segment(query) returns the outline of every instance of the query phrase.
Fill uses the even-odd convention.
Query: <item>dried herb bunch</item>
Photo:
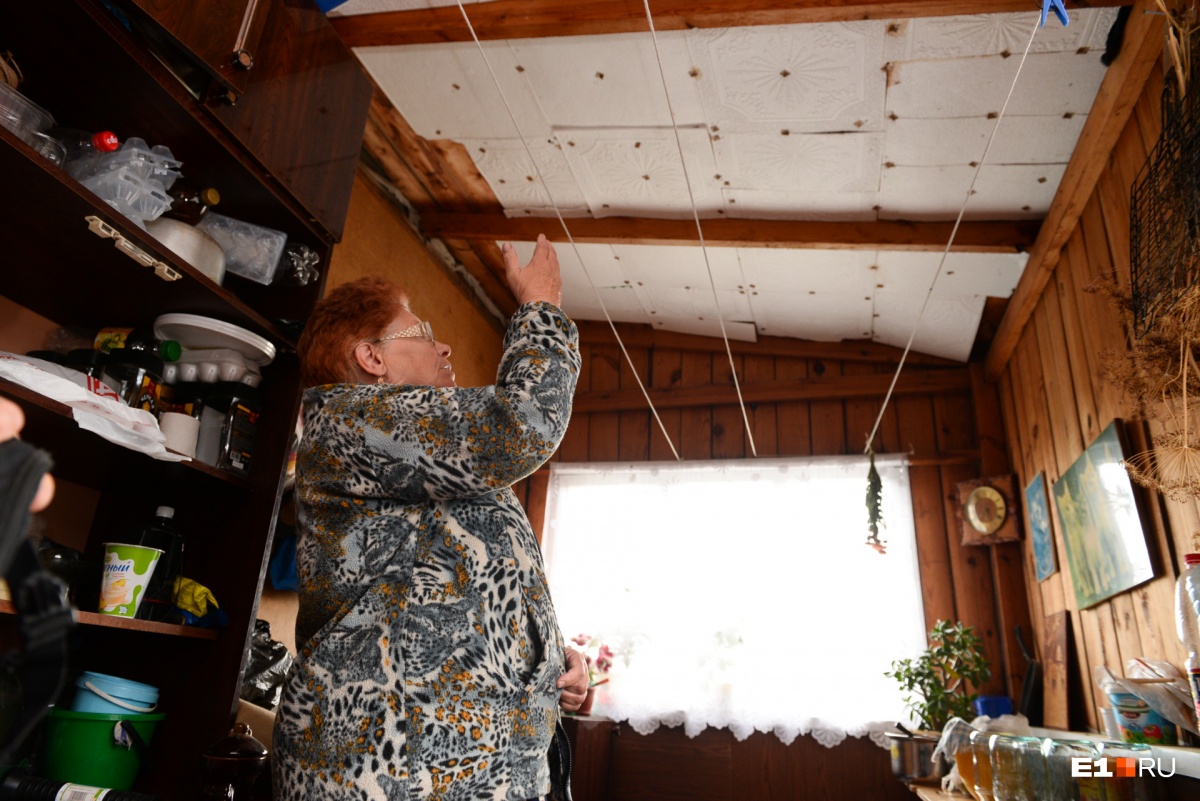
[[[1135,416],[1163,423],[1165,430],[1152,438],[1155,449],[1136,454],[1126,459],[1124,465],[1133,480],[1179,502],[1200,498],[1200,404],[1200,368],[1195,360],[1194,347],[1200,339],[1200,284],[1185,291],[1170,309],[1160,314],[1153,328],[1123,352],[1107,349],[1101,353],[1103,372],[1132,399]],[[1111,282],[1102,282],[1087,288],[1090,292],[1103,292],[1123,312],[1132,331],[1132,304],[1128,290]]]
[[[1174,81],[1177,100],[1186,97],[1193,61],[1193,48],[1196,44],[1196,36],[1200,31],[1197,10],[1194,0],[1156,0],[1157,5],[1167,19],[1165,52]]]
[[[24,78],[10,52],[0,52],[0,81],[16,89]]]
[[[868,484],[866,496],[866,505],[868,512],[868,528],[870,532],[865,543],[881,554],[886,554],[886,541],[879,539],[879,528],[885,525],[882,518],[882,481],[875,465],[875,454],[872,446],[869,450],[869,461]]]

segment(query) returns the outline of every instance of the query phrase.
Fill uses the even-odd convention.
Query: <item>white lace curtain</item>
[[[598,711],[647,734],[661,724],[683,726],[690,737],[709,726],[727,727],[741,740],[755,730],[775,733],[785,744],[808,732],[829,747],[849,736],[869,736],[882,745],[880,732],[907,718],[897,682],[882,675],[894,660],[917,655],[926,645],[907,468],[902,457],[875,458],[883,482],[884,556],[867,546],[867,459],[858,457],[629,464],[552,464],[544,544],[552,593],[565,638],[587,633],[600,638],[619,652],[609,683],[598,688]]]

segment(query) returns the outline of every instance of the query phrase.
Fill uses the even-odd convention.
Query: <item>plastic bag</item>
[[[246,673],[241,690],[241,698],[249,702],[269,710],[274,710],[279,702],[284,681],[293,659],[284,643],[272,639],[269,623],[257,618],[251,639]]]
[[[1120,692],[1132,694],[1143,701],[1165,719],[1186,729],[1194,734],[1200,734],[1198,730],[1188,681],[1172,663],[1141,658],[1132,658],[1126,661],[1126,678],[1117,677],[1103,665],[1097,665],[1094,669],[1094,679],[1104,692]]]

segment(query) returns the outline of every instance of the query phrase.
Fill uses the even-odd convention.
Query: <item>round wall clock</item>
[[[992,486],[983,485],[974,488],[968,495],[964,507],[964,516],[969,525],[976,531],[982,534],[993,534],[1004,525],[1008,515],[1007,503],[1003,495]]]

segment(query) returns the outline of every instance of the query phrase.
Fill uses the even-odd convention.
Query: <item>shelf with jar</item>
[[[0,53],[10,53],[24,75],[19,91],[54,116],[56,124],[80,131],[112,131],[122,143],[141,138],[149,149],[168,147],[182,177],[220,192],[219,215],[277,233],[316,257],[319,274],[304,283],[217,273],[166,244],[0,123],[0,169],[7,191],[0,193],[0,298],[48,326],[98,329],[112,325],[152,328],[165,314],[201,317],[243,330],[270,343],[276,356],[261,366],[260,409],[252,459],[242,475],[195,461],[166,462],[115,444],[77,426],[73,408],[13,382],[0,382],[0,394],[17,401],[28,418],[23,438],[53,454],[59,495],[75,519],[49,531],[93,563],[138,520],[146,520],[159,505],[171,506],[188,542],[184,573],[209,589],[229,618],[228,627],[216,633],[137,619],[119,622],[87,609],[72,633],[71,670],[98,672],[156,686],[163,714],[153,745],[155,768],[141,773],[133,789],[174,799],[196,794],[205,747],[229,731],[267,562],[299,400],[299,366],[294,350],[299,328],[323,290],[328,262],[345,217],[371,89],[369,81],[314,5],[267,0],[258,3],[263,34],[236,105],[228,107],[198,84],[186,85],[179,79],[181,64],[163,56],[169,36],[150,47],[154,23],[124,1],[72,0],[51,4],[8,3],[0,6]],[[194,3],[166,0],[154,3],[152,13],[199,19]],[[27,353],[29,336],[0,325],[0,350]],[[0,637],[14,633],[18,620],[0,603]]]

